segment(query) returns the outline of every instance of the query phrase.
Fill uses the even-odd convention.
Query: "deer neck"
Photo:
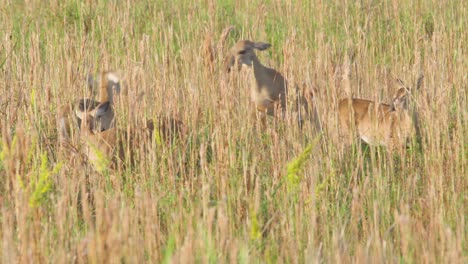
[[[107,87],[106,83],[105,85],[104,83],[100,90],[100,103],[107,102],[112,102],[112,93],[111,88]]]
[[[261,88],[261,84],[264,83],[265,73],[265,66],[264,66],[261,64],[256,56],[254,56],[253,60],[252,58],[253,76],[251,77],[252,83],[252,89],[254,89],[258,92],[260,92]]]

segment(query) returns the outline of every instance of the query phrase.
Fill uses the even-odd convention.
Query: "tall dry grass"
[[[461,263],[467,260],[466,226],[467,152],[467,5],[465,1],[230,1],[67,1],[3,1],[1,7],[0,34],[0,121],[2,134],[0,162],[0,241],[2,262],[132,262],[211,262],[400,262]],[[136,165],[120,164],[119,169],[97,172],[75,151],[61,150],[57,141],[56,114],[59,107],[87,94],[85,75],[107,69],[120,70],[125,96],[115,105],[119,113],[117,125],[121,128],[163,115],[175,115],[184,122],[186,134],[171,144],[154,138],[147,152],[138,144],[126,147],[139,149]],[[319,137],[309,125],[300,130],[294,120],[269,121],[266,130],[250,118],[249,84],[241,74],[228,75],[221,69],[223,53],[240,38],[269,42],[273,45],[268,52],[258,53],[262,62],[281,71],[290,82],[314,88],[324,132]],[[332,137],[337,128],[336,106],[339,98],[350,95],[389,102],[394,91],[391,81],[395,75],[413,86],[420,72],[426,75],[422,89],[412,98],[420,118],[420,137],[413,140],[404,153],[390,155],[382,148],[369,148],[358,143],[344,150]],[[350,62],[349,87],[342,81],[347,57],[355,58]],[[222,33],[229,26],[235,27],[228,35]]]

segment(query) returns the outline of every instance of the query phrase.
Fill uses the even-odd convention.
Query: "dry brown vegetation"
[[[466,238],[467,142],[467,1],[350,1],[346,4],[340,1],[102,1],[68,1],[4,1],[0,6],[0,132],[0,262],[155,263],[165,262],[238,263],[382,262],[425,263],[464,263],[468,252]],[[156,120],[152,138],[139,141],[122,140],[124,151],[134,153],[131,159],[123,158],[113,166],[96,170],[82,154],[83,146],[77,143],[66,149],[60,147],[57,125],[57,115],[61,107],[89,95],[86,75],[107,70],[118,70],[121,74],[122,96],[114,105],[116,113],[115,126],[121,136],[151,119]],[[310,122],[300,129],[293,118],[269,118],[264,129],[251,117],[250,82],[243,74],[226,74],[222,66],[229,47],[243,38],[272,43],[271,49],[257,54],[262,64],[280,71],[288,82],[312,89],[323,133],[318,135]],[[425,75],[424,86],[410,97],[418,114],[419,137],[412,137],[404,151],[393,153],[355,141],[351,147],[343,148],[335,136],[338,129],[338,99],[349,96],[388,103],[396,89],[391,83],[396,75],[413,88],[420,73]],[[180,120],[183,130],[177,138],[167,140],[163,126],[175,126]]]

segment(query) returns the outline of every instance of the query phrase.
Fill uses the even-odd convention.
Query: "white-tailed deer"
[[[111,162],[115,162],[115,152],[119,150],[119,157],[124,157],[123,153],[123,149],[119,149],[117,135],[117,130],[114,128],[112,128],[102,132],[94,132],[94,127],[95,121],[92,116],[88,114],[82,116],[81,132],[80,139],[83,144],[83,152],[86,157],[91,164],[99,171],[101,171],[111,165]]]
[[[88,76],[88,85],[93,86],[100,80],[99,95],[99,101],[86,98],[81,99],[75,109],[75,113],[79,119],[83,119],[84,113],[89,113],[95,122],[93,129],[100,132],[108,129],[114,126],[114,111],[113,102],[114,94],[120,93],[120,84],[118,75],[115,72],[109,71],[107,72],[103,72],[98,80],[94,80],[92,76]]]
[[[408,96],[411,92],[410,88],[406,87],[401,80],[397,79],[400,86],[393,99],[390,105],[369,100],[353,98],[349,98],[341,99],[338,106],[338,111],[340,122],[340,128],[342,136],[348,136],[350,141],[354,131],[359,137],[369,145],[381,145],[386,146],[390,151],[396,147],[401,147],[405,145],[408,138],[415,133],[415,129],[413,119],[408,107]],[[423,74],[418,79],[417,88],[418,90],[422,82]]]
[[[96,123],[93,116],[88,113],[83,116],[80,139],[83,145],[83,151],[89,162],[93,165],[96,170],[101,171],[104,169],[115,167],[117,161],[128,161],[133,164],[135,160],[135,154],[141,149],[147,148],[151,146],[152,137],[155,132],[155,125],[152,120],[148,120],[144,126],[131,126],[126,129],[119,129],[115,127],[110,128],[104,131],[99,132],[93,127]],[[183,125],[180,120],[170,117],[159,117],[157,125],[157,131],[162,139],[167,143],[172,143],[176,137],[181,136],[183,129]]]
[[[262,65],[256,55],[254,50],[265,50],[271,46],[269,43],[257,42],[246,40],[239,41],[230,49],[229,54],[225,61],[226,70],[230,72],[233,67],[237,67],[239,71],[245,66],[252,68],[253,72],[251,82],[251,99],[255,106],[257,111],[269,115],[274,115],[276,109],[280,107],[282,111],[286,111],[288,85],[282,74],[275,70]],[[298,91],[298,97],[295,101],[295,111],[299,112],[303,109],[304,114],[309,113],[308,103],[305,97],[309,96],[311,100],[313,96],[312,91],[302,95],[302,91]],[[300,114],[299,118],[302,122],[303,117]]]
[[[160,115],[158,118],[158,126],[157,130],[163,140],[169,143],[174,141],[176,139],[182,137],[185,133],[185,129],[184,125],[182,121],[174,117],[166,115]],[[154,130],[154,123],[151,119],[146,122],[146,126],[152,130]]]
[[[74,136],[77,135],[80,130],[81,124],[81,120],[86,113],[90,113],[94,117],[92,121],[96,122],[92,128],[101,131],[113,127],[114,111],[112,106],[114,94],[120,94],[120,84],[118,76],[115,72],[102,72],[99,77],[95,78],[91,75],[88,76],[88,86],[91,88],[100,85],[99,101],[87,98],[83,98],[77,101],[75,105],[70,104],[66,104],[59,108],[57,114],[57,122],[59,142],[63,145],[75,140]]]
[[[134,162],[135,154],[140,148],[142,146],[147,146],[151,140],[151,136],[153,132],[153,128],[152,124],[145,127],[138,128],[132,127],[126,130],[120,129],[113,127],[101,132],[99,132],[93,127],[96,123],[93,116],[87,114],[83,116],[82,122],[80,139],[83,145],[83,151],[89,162],[93,165],[96,170],[101,171],[110,168],[115,168],[117,160],[124,161],[127,159],[132,163]]]

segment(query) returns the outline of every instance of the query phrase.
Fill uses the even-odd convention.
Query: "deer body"
[[[398,80],[402,87],[396,93],[391,105],[376,102],[369,100],[353,98],[344,98],[339,101],[338,112],[340,122],[341,132],[350,136],[355,131],[361,139],[370,145],[381,145],[385,146],[390,150],[396,147],[400,147],[406,144],[407,139],[415,133],[415,127],[412,116],[408,109],[408,96],[410,93],[410,89],[404,86],[400,79]],[[417,87],[419,90],[423,76],[419,77]]]
[[[118,149],[117,138],[117,132],[115,128],[110,129],[102,132],[95,133],[86,129],[82,132],[81,140],[83,144],[83,150],[84,154],[88,159],[96,168],[100,163],[104,162],[106,163],[102,165],[107,165],[108,162],[114,161],[115,150]]]
[[[115,114],[114,111],[113,102],[114,94],[120,93],[120,85],[118,76],[113,72],[103,72],[100,78],[101,84],[99,92],[99,101],[91,100],[93,99],[84,98],[80,100],[75,110],[75,113],[80,120],[82,119],[85,112],[90,114],[95,122],[93,129],[100,132],[112,128],[114,125],[114,118]],[[88,83],[90,85],[95,82],[92,77],[89,77]]]
[[[125,161],[127,157],[133,163],[137,150],[142,146],[146,146],[151,137],[153,130],[152,126],[134,128],[134,126],[127,130],[117,129],[116,126],[102,132],[98,132],[92,127],[95,123],[92,116],[89,114],[83,118],[83,125],[81,129],[81,139],[83,146],[83,151],[88,160],[94,167],[98,169],[103,166],[115,167],[117,160]]]
[[[254,42],[247,40],[241,40],[232,47],[225,62],[226,69],[229,71],[236,66],[240,71],[244,66],[252,70],[250,75],[251,81],[250,95],[251,100],[255,106],[255,112],[260,112],[262,118],[265,114],[270,115],[274,115],[277,109],[280,108],[283,114],[287,108],[288,84],[283,75],[274,69],[264,66],[259,60],[255,53],[254,49],[262,51],[270,47],[270,44],[261,42]],[[293,110],[299,112],[299,123],[301,124],[303,120],[302,113],[309,115],[310,113],[309,104],[305,97],[297,87],[298,97],[294,99]],[[312,92],[306,95],[313,97]]]
[[[346,98],[339,101],[339,114],[341,126],[345,133],[350,134],[354,128],[361,139],[370,145],[380,145],[392,147],[401,143],[406,142],[407,137],[412,133],[412,121],[407,111],[397,111],[387,104],[377,103],[373,101],[361,99],[350,99]]]
[[[93,128],[96,123],[93,116],[88,113],[84,117],[81,129],[81,140],[83,147],[83,153],[91,164],[98,170],[104,166],[110,165],[111,167],[115,167],[117,160],[123,161],[127,160],[133,164],[135,160],[135,155],[140,148],[146,148],[151,146],[152,136],[155,131],[155,123],[151,120],[147,120],[145,126],[131,126],[125,130],[114,127],[104,131],[100,132]],[[182,136],[183,125],[180,120],[170,117],[160,117],[157,123],[157,131],[163,140],[168,144],[173,142],[177,137]]]
[[[88,77],[88,85],[91,87],[100,81],[100,100],[98,101],[87,98],[83,98],[77,101],[76,105],[66,104],[59,108],[57,114],[57,124],[59,143],[63,145],[75,142],[74,136],[80,132],[82,125],[82,120],[87,112],[92,115],[94,123],[92,127],[97,130],[104,131],[114,126],[114,111],[112,106],[114,94],[118,94],[120,91],[120,84],[117,75],[113,72],[104,72],[96,80],[91,76]]]
[[[269,115],[274,115],[275,104],[279,104],[282,110],[286,110],[286,102],[287,84],[284,78],[280,73],[273,69],[266,67],[259,62],[258,58],[254,55],[253,60],[253,75],[251,81],[251,99],[258,111],[265,112]]]

